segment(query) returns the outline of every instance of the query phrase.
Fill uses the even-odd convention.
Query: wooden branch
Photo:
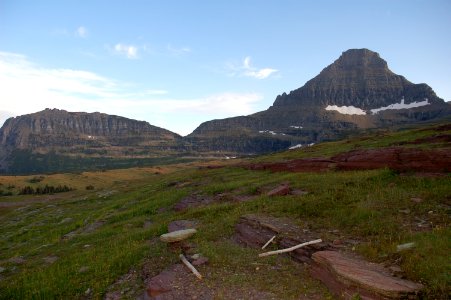
[[[289,252],[293,251],[297,249],[305,246],[322,242],[322,239],[319,239],[311,241],[296,245],[292,247],[284,249],[273,251],[263,253],[259,254],[259,257],[263,257],[277,254]]]
[[[181,255],[179,256],[182,261],[191,271],[198,279],[202,279],[202,276],[196,269],[186,258],[183,254],[179,254]]]
[[[261,249],[264,249],[275,239],[276,235],[275,235],[263,245]]]

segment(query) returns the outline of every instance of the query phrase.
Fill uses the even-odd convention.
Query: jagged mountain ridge
[[[245,149],[241,146],[235,147],[239,152],[252,153],[261,153],[282,150],[297,144],[307,144],[336,139],[363,129],[380,128],[442,118],[450,114],[450,106],[437,96],[428,84],[413,84],[405,78],[390,71],[386,62],[377,53],[367,49],[352,49],[342,53],[339,58],[300,88],[276,97],[274,104],[266,110],[248,116],[209,121],[202,124],[187,137],[201,151],[227,151],[234,148],[233,144],[236,139],[236,131],[246,135],[249,141],[258,140],[263,136],[272,141],[273,148],[250,142]]]

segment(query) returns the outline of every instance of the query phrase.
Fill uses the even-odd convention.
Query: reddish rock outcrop
[[[362,299],[416,299],[423,286],[414,282],[397,278],[392,276],[382,267],[378,265],[369,263],[360,259],[351,257],[335,251],[319,251],[312,255],[314,263],[310,269],[312,276],[320,280],[333,292],[338,296],[347,299],[351,299],[355,294],[359,294]]]
[[[258,215],[247,215],[241,217],[239,222],[236,226],[236,231],[235,240],[248,246],[256,248],[262,247],[269,239],[275,235],[278,235],[274,241],[278,246],[278,248],[287,248],[311,240],[317,239],[318,237],[306,230],[304,230],[287,219]],[[314,252],[322,250],[331,249],[328,243],[323,242],[318,244],[313,244],[296,250],[289,253],[291,257],[298,261],[305,262],[311,262],[311,256]]]
[[[386,168],[401,172],[415,172],[444,173],[451,172],[451,151],[441,150],[428,150],[398,147],[390,147],[386,148],[355,150],[339,154],[328,159],[324,158],[310,158],[293,160],[276,163],[270,163],[252,164],[244,165],[245,168],[253,170],[270,170],[274,172],[286,171],[295,172],[321,171],[334,170],[364,170]]]
[[[411,171],[418,172],[451,172],[451,152],[443,150],[426,150],[410,148],[394,147],[390,148],[359,150],[351,151],[332,157],[337,163],[336,168],[340,170],[352,170],[375,169],[387,167],[400,172],[407,172]]]

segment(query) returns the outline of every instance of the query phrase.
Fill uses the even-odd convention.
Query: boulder
[[[160,236],[160,240],[163,242],[171,243],[181,241],[186,239],[190,237],[196,233],[197,231],[196,229],[190,228],[192,229],[187,229],[174,231]]]

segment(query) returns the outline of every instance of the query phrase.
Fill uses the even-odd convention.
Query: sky
[[[55,107],[69,111],[102,112],[145,121],[183,135],[189,134],[204,121],[249,114],[266,109],[273,103],[277,95],[299,88],[339,57],[343,51],[353,48],[366,48],[378,52],[388,63],[390,69],[414,83],[428,83],[443,100],[451,101],[451,0],[383,0],[351,1],[318,0],[314,1],[292,0],[238,0],[216,1],[194,0],[126,0],[64,0],[0,0],[0,126],[7,118]]]

